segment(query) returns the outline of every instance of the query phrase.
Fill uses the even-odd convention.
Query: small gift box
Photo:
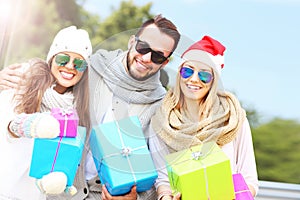
[[[233,179],[234,186],[235,192],[235,200],[254,200],[254,199],[246,183],[242,174],[238,173],[239,174],[234,174],[232,175]]]
[[[60,135],[58,136],[67,137],[76,137],[77,133],[78,122],[79,120],[78,115],[76,110],[72,108],[67,109],[59,108],[53,108],[51,111],[52,116],[56,118],[59,121],[60,125]]]
[[[42,178],[43,176],[52,172],[64,172],[67,176],[67,185],[70,186],[72,185],[76,174],[77,169],[80,163],[86,135],[86,128],[79,126],[78,129],[78,133],[75,138],[59,137],[52,139],[42,139],[38,138],[34,139],[34,144],[31,163],[29,174],[29,176],[34,177],[38,179]]]
[[[166,156],[168,174],[171,187],[173,192],[178,191],[181,193],[181,200],[205,200],[209,199],[214,200],[230,200],[234,199],[234,192],[232,176],[230,164],[230,160],[216,144],[210,142],[203,145],[194,146],[189,149],[172,153]]]
[[[106,185],[106,187],[111,195],[121,195],[130,192],[132,186],[136,185],[138,192],[146,191],[152,187],[157,177],[157,173],[155,169],[153,161],[149,151],[147,145],[138,117],[131,117],[120,120],[102,124],[93,128],[90,139],[90,146],[99,177],[102,183]]]

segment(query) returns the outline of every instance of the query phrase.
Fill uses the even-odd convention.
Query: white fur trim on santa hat
[[[88,32],[82,29],[77,29],[76,26],[70,26],[59,31],[55,37],[48,53],[47,58],[47,62],[55,55],[58,53],[63,52],[71,52],[80,54],[86,61],[88,61],[88,57],[91,55],[92,51],[92,47],[91,42],[89,38]]]
[[[220,55],[214,56],[208,52],[196,49],[194,49],[187,51],[182,57],[185,61],[189,60],[194,61],[198,61],[203,63],[211,67],[216,70],[219,75],[221,75],[221,72],[222,66],[224,63],[224,56]]]

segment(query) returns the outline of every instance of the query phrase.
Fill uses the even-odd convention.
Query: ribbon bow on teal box
[[[148,190],[152,187],[157,177],[157,173],[155,169],[154,164],[149,151],[138,117],[131,117],[116,121],[106,123],[93,127],[90,140],[90,146],[101,183],[105,184],[108,190],[111,195],[121,195],[130,192],[132,186],[137,185],[137,192],[140,192]]]

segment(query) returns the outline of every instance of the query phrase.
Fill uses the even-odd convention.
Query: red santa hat
[[[216,69],[219,74],[221,74],[221,70],[224,66],[224,52],[226,48],[218,41],[214,39],[209,36],[204,36],[201,40],[197,42],[192,45],[183,53],[181,57],[185,60],[190,60],[199,61],[207,65]]]

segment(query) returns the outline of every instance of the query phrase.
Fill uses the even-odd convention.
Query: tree
[[[148,19],[154,16],[150,13],[150,9],[152,5],[151,3],[148,3],[144,6],[139,7],[134,5],[133,1],[122,1],[118,10],[113,8],[111,15],[102,22],[100,24],[95,31],[95,35],[90,36],[96,38],[92,42],[95,44],[97,44],[94,49],[102,48],[109,49],[115,49],[119,48],[123,49],[127,49],[127,43],[130,36],[136,32],[136,28],[140,27],[141,24],[147,19]]]
[[[17,8],[12,10],[11,15],[9,19],[6,23],[8,24],[7,34],[5,39],[7,42],[7,46],[6,51],[4,56],[6,61],[3,65],[5,66],[12,63],[25,61],[32,57],[36,57],[45,58],[54,34],[60,29],[59,19],[55,9],[54,4],[50,2],[48,3],[44,0],[28,0],[20,1],[14,0],[9,2]]]
[[[300,172],[298,167],[300,166],[299,151],[300,153],[300,124],[293,120],[284,120],[279,118],[275,118],[275,119],[252,130],[253,136],[253,141],[255,150],[257,165],[258,169],[259,179],[263,180],[284,182],[295,183],[300,184]]]

